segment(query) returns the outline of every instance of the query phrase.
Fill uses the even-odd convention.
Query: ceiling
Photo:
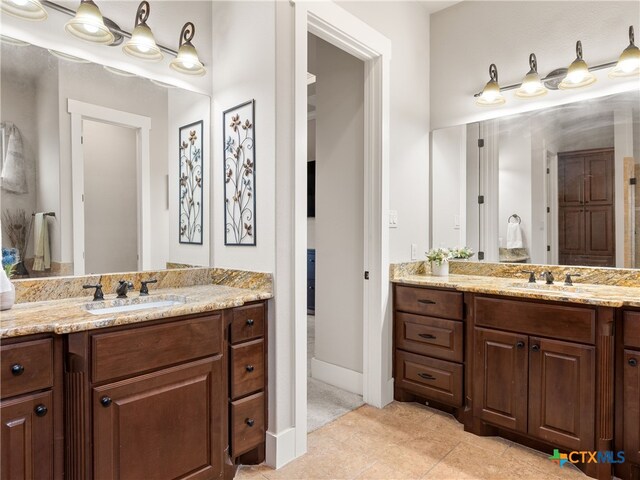
[[[453,1],[426,0],[419,0],[419,2],[427,11],[430,14],[434,13],[438,11],[443,10],[451,6],[461,2],[461,0]]]

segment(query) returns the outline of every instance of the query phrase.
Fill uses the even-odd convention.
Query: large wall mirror
[[[433,247],[467,245],[479,252],[479,260],[524,263],[640,268],[640,89],[491,120],[432,131],[432,242]]]
[[[179,227],[180,127],[203,121],[203,197],[208,205],[210,166],[209,130],[211,101],[209,97],[87,62],[81,62],[33,45],[18,46],[2,43],[1,81],[2,185],[0,204],[2,216],[2,246],[18,248],[25,268],[17,278],[164,269],[174,263],[187,263],[184,257],[209,259],[208,241],[201,245],[185,245],[180,242]],[[203,236],[208,239],[209,208],[205,212]]]

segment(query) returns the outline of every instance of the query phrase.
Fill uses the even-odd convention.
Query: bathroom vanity
[[[606,293],[601,297],[582,288],[573,291],[534,289],[505,278],[458,275],[442,278],[423,275],[410,275],[394,279],[394,360],[395,398],[399,401],[426,401],[431,405],[454,414],[469,432],[479,435],[497,435],[552,454],[555,447],[565,454],[574,451],[614,451],[624,451],[626,462],[620,464],[602,463],[577,464],[589,477],[610,479],[614,473],[622,479],[638,479],[640,474],[640,310],[640,288],[627,289],[630,296],[617,298],[616,287],[602,287]]]
[[[185,305],[160,309],[150,315],[150,310],[141,310],[124,316],[92,315],[79,308],[76,319],[58,323],[53,320],[72,310],[73,299],[33,306],[50,310],[52,322],[38,321],[39,314],[34,314],[34,323],[16,328],[30,308],[17,306],[16,319],[7,321],[3,311],[1,401],[3,478],[105,479],[110,478],[234,478],[236,463],[250,464],[263,462],[267,419],[267,302],[269,295],[214,285],[193,287],[198,291],[189,303],[189,288],[179,289],[187,298]],[[214,303],[196,303],[207,298],[208,290]],[[39,329],[52,331],[28,334]]]

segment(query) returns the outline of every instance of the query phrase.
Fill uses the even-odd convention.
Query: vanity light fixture
[[[144,60],[155,62],[160,61],[163,57],[162,53],[156,43],[155,39],[151,30],[146,23],[150,12],[150,7],[148,2],[144,0],[139,5],[136,15],[135,26],[131,37],[122,48],[125,54]]]
[[[543,84],[537,71],[537,60],[535,54],[531,53],[529,57],[529,62],[530,70],[524,78],[520,87],[516,90],[515,95],[521,98],[531,98],[545,95],[548,91],[546,87]]]
[[[48,14],[39,0],[0,0],[0,12],[26,20],[37,21],[42,21],[48,19]]]
[[[589,71],[589,69],[586,63],[583,59],[583,54],[581,41],[579,39],[576,44],[576,58],[568,68],[567,74],[559,85],[559,89],[572,89],[585,87],[594,83],[596,79],[595,75]]]
[[[181,30],[179,46],[177,57],[171,61],[170,68],[176,71],[184,74],[201,76],[206,73],[204,66],[199,60],[196,49],[191,42],[195,33],[195,27],[193,23],[187,22]]]
[[[103,17],[97,5],[91,0],[82,0],[74,17],[66,23],[65,30],[76,37],[89,42],[108,45],[113,43],[115,39],[114,35],[105,24]]]
[[[505,104],[505,99],[501,93],[498,81],[498,72],[495,64],[491,64],[489,68],[490,79],[485,86],[482,92],[476,100],[476,103],[481,106],[493,106]]]
[[[629,45],[621,54],[616,65],[609,73],[609,77],[615,78],[639,75],[640,73],[640,48],[637,47],[634,42],[634,30],[633,26],[629,26],[628,36],[629,34]]]

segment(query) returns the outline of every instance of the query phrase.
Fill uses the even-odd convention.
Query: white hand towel
[[[513,223],[509,222],[507,228],[507,240],[506,244],[508,249],[523,248],[522,232],[519,223]]]
[[[17,127],[14,126],[9,128],[9,137],[7,150],[2,169],[1,177],[2,187],[5,191],[21,194],[27,193],[28,191],[22,140],[20,132]]]
[[[33,271],[43,271],[51,268],[50,255],[50,248],[48,230],[47,217],[42,213],[36,213],[34,220],[34,233],[35,255],[33,266]]]

